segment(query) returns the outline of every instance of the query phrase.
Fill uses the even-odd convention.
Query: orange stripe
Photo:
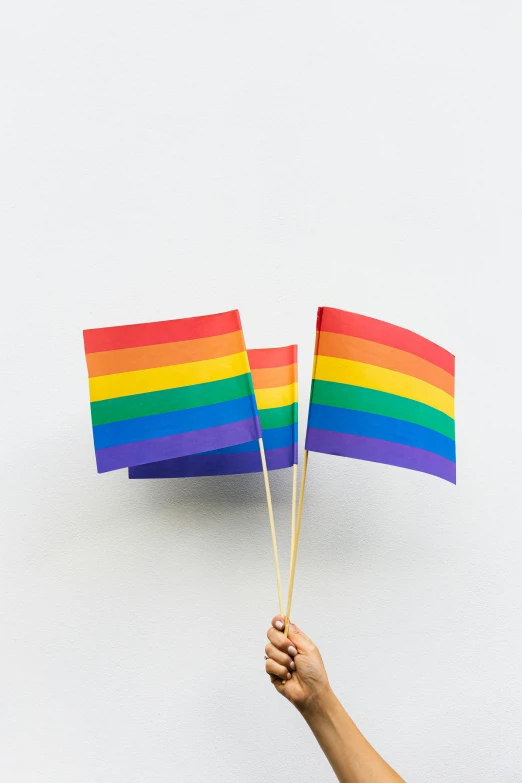
[[[297,382],[297,364],[293,364],[281,367],[271,367],[263,369],[251,369],[254,387],[256,389],[274,388],[284,386]]]
[[[228,334],[190,340],[93,353],[86,355],[89,378],[132,371],[150,369],[217,358],[243,352],[245,349],[243,332],[237,331]]]
[[[263,369],[271,367],[282,367],[297,363],[297,345],[293,345],[277,348],[255,349],[249,349],[248,354],[249,362],[251,369]]]
[[[328,332],[320,332],[318,351],[318,355],[351,360],[372,365],[402,373],[427,382],[454,396],[454,377],[444,370],[428,361],[408,352],[378,343],[359,338]]]

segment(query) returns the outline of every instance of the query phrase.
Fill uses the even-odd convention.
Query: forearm
[[[404,783],[403,779],[385,762],[363,736],[332,691],[328,689],[312,706],[304,709],[302,713],[329,761],[340,783]]]

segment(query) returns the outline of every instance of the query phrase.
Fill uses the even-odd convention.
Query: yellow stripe
[[[258,409],[260,410],[278,407],[286,406],[298,401],[298,392],[297,383],[292,383],[284,386],[272,388],[258,389],[255,393]]]
[[[221,380],[240,375],[249,372],[249,367],[246,350],[230,356],[156,368],[133,371],[91,378],[89,382],[91,402],[131,395],[139,394]]]
[[[318,356],[314,375],[315,379],[354,385],[389,393],[408,398],[428,405],[437,409],[454,418],[454,398],[446,392],[424,381],[399,372],[355,361],[322,356]]]

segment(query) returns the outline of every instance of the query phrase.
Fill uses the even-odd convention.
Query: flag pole
[[[299,541],[303,508],[305,485],[307,473],[308,457],[309,452],[305,449],[304,453],[299,500],[297,519],[297,524],[294,543],[292,551],[292,558],[289,582],[287,606],[285,618],[285,624],[284,635],[288,636],[293,594],[296,566]]]
[[[269,516],[273,551],[276,575],[280,614],[284,616],[284,606],[278,554],[276,533],[270,488],[269,483],[265,452],[262,438],[259,438],[259,443],[264,479]]]
[[[289,625],[290,621],[295,575],[301,525],[306,477],[307,473],[308,457],[309,451],[305,448],[304,453],[299,500],[297,519],[297,524],[292,551],[291,565],[288,589],[287,610],[286,608],[284,635],[288,636]],[[323,308],[319,306],[318,311],[316,325],[316,333],[312,374],[312,386],[310,400],[312,400],[314,379],[316,375],[316,371],[319,341],[322,320]]]
[[[290,558],[290,574],[293,560],[293,553],[295,544],[296,522],[297,498],[297,489],[298,467],[297,463],[294,463],[293,468],[292,500],[291,525],[291,535]]]

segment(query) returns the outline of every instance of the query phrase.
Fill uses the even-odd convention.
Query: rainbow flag
[[[456,484],[454,401],[455,359],[448,351],[410,331],[379,320],[333,308],[323,307],[318,310],[316,345],[308,425],[305,450],[320,452],[388,464],[428,473]]]
[[[251,350],[247,352],[252,374],[268,469],[272,470],[289,467],[297,463],[298,432],[297,345],[287,347]],[[157,478],[171,478],[236,474],[262,471],[262,466],[258,439],[246,443],[216,450],[202,454],[197,454],[129,468],[129,479]]]
[[[98,473],[240,444],[260,437],[261,433],[239,312],[235,310],[220,314],[151,323],[85,330],[84,340],[89,379],[92,424]]]

